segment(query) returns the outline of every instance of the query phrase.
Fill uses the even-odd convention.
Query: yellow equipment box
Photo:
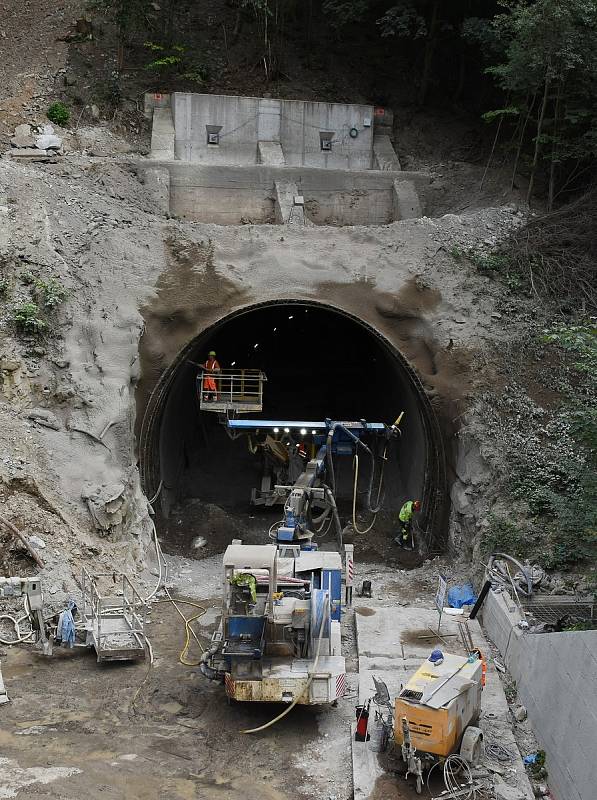
[[[395,700],[395,740],[401,746],[404,741],[402,719],[407,719],[412,745],[419,751],[441,757],[446,757],[457,750],[466,727],[477,722],[481,710],[482,670],[482,660],[470,661],[465,657],[444,653],[444,662],[437,666],[427,659],[411,678]]]

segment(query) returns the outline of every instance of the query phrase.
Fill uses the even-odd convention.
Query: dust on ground
[[[177,660],[184,641],[184,628],[174,608],[167,602],[154,606],[148,631],[156,656],[155,664],[96,664],[93,652],[59,650],[48,660],[28,649],[9,649],[3,657],[2,669],[12,703],[3,707],[0,734],[3,756],[13,764],[6,790],[29,783],[37,798],[109,798],[128,800],[190,800],[194,798],[216,799],[241,791],[248,800],[287,800],[312,796],[305,783],[311,781],[297,764],[306,748],[313,748],[320,737],[320,715],[344,718],[351,710],[348,698],[339,709],[298,708],[274,728],[256,736],[246,735],[240,731],[266,723],[280,710],[267,704],[227,704],[223,687],[204,678],[197,669],[184,666]],[[331,765],[320,773],[334,780],[333,796],[347,798],[349,778],[345,766]],[[44,771],[48,767],[67,770],[47,783]],[[204,638],[209,635],[213,624],[200,629]],[[349,751],[348,735],[343,746]],[[198,657],[196,646],[190,657]]]

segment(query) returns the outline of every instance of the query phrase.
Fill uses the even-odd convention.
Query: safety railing
[[[223,369],[216,372],[202,371],[197,378],[197,386],[201,410],[221,412],[231,410],[249,412],[260,412],[263,407],[263,385],[266,380],[265,374],[259,370],[253,369]]]
[[[112,657],[123,657],[136,650],[144,650],[145,644],[146,604],[128,576],[123,573],[104,573],[92,574],[83,566],[81,587],[82,591],[82,616],[89,628],[99,660]],[[105,596],[99,592],[98,585],[101,578],[111,582],[114,588],[114,595]]]

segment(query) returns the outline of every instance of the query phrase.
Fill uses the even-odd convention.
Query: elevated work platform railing
[[[223,369],[216,372],[203,371],[197,378],[197,385],[201,410],[205,411],[220,412],[232,411],[243,412],[261,412],[263,408],[263,385],[266,380],[265,374],[259,370],[253,369]]]
[[[145,657],[145,639],[146,605],[127,575],[122,573],[108,573],[92,574],[83,567],[82,578],[82,616],[88,632],[88,643],[92,644],[97,654],[97,661],[141,659]],[[107,595],[100,593],[99,586],[102,581],[112,585],[114,594]]]

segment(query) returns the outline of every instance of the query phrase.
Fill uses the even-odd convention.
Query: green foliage
[[[70,112],[67,106],[63,103],[58,101],[53,103],[48,109],[46,114],[49,120],[57,125],[64,126],[70,120]]]
[[[36,292],[41,302],[43,307],[50,310],[54,309],[62,303],[68,296],[69,292],[60,282],[51,277],[48,281],[39,280],[35,281]]]
[[[468,250],[468,257],[469,259],[480,272],[501,272],[506,270],[508,266],[508,260],[505,255],[497,252],[491,252],[487,253],[482,251]]]
[[[190,59],[185,46],[178,44],[167,46],[147,40],[143,45],[156,56],[145,65],[145,69],[153,72],[162,76],[169,75],[175,75],[180,78],[202,85],[207,82],[209,75],[207,67],[203,64]]]
[[[503,279],[505,285],[511,293],[517,293],[523,288],[524,283],[520,274],[515,267],[513,267],[506,253],[499,251],[488,252],[472,249],[465,250],[457,246],[453,246],[450,251],[453,258],[458,261],[467,260],[475,266],[478,271],[487,275],[495,274]]]
[[[516,107],[512,106],[487,112],[482,115],[482,118],[485,122],[490,123],[501,117],[514,116],[518,116],[520,113],[520,109]]]
[[[597,60],[594,55],[597,32],[597,0],[534,0],[504,0],[501,4],[506,10],[494,17],[491,34],[485,25],[468,25],[465,34],[471,40],[475,39],[493,63],[486,69],[509,100],[508,108],[488,112],[483,116],[488,121],[503,117],[505,111],[518,122],[514,135],[519,141],[519,149],[529,153],[531,178],[530,197],[535,172],[542,162],[547,165],[549,177],[549,203],[551,208],[556,191],[556,182],[565,183],[579,166],[576,161],[589,161],[597,155]],[[519,166],[525,163],[523,159],[516,162]]]
[[[593,561],[597,548],[597,338],[594,323],[555,326],[541,335],[540,345],[553,349],[552,358],[559,353],[564,362],[559,369],[566,378],[560,382],[566,399],[557,411],[545,412],[521,392],[498,400],[498,409],[503,418],[502,426],[496,432],[509,464],[504,486],[511,501],[510,513],[493,516],[483,542],[487,550],[504,550],[520,557],[532,557],[548,568],[563,568],[575,563]]]
[[[322,5],[322,9],[324,13],[329,19],[331,25],[336,28],[340,28],[360,21],[363,17],[368,9],[369,4],[368,0],[323,0]]]
[[[482,545],[484,550],[488,553],[495,552],[504,552],[519,558],[524,558],[526,554],[528,545],[528,532],[521,526],[516,524],[509,519],[495,515],[491,515],[489,521],[490,524],[488,530],[484,533]]]
[[[377,23],[380,27],[382,37],[395,36],[416,39],[420,39],[426,37],[429,31],[429,25],[427,20],[414,3],[404,0],[390,7],[383,16],[379,19]]]
[[[36,280],[35,276],[28,270],[20,273],[19,278],[21,282],[25,285],[33,285]]]
[[[41,337],[46,331],[48,327],[47,323],[40,314],[40,310],[37,304],[33,302],[25,302],[14,307],[12,311],[12,321],[19,333],[30,336]]]
[[[450,254],[454,259],[458,261],[463,260],[466,256],[466,251],[460,247],[455,245],[449,250]]]
[[[577,370],[595,378],[597,374],[597,326],[591,321],[585,324],[577,325],[561,325],[549,330],[544,331],[542,339],[545,343],[554,344],[574,355],[575,359],[573,366]]]
[[[33,276],[30,272],[26,271],[19,276],[22,282],[30,288],[31,298],[14,306],[12,310],[11,319],[18,333],[39,338],[51,333],[55,318],[55,312],[59,305],[65,301],[69,294],[68,290],[55,278],[50,278],[46,280]]]

